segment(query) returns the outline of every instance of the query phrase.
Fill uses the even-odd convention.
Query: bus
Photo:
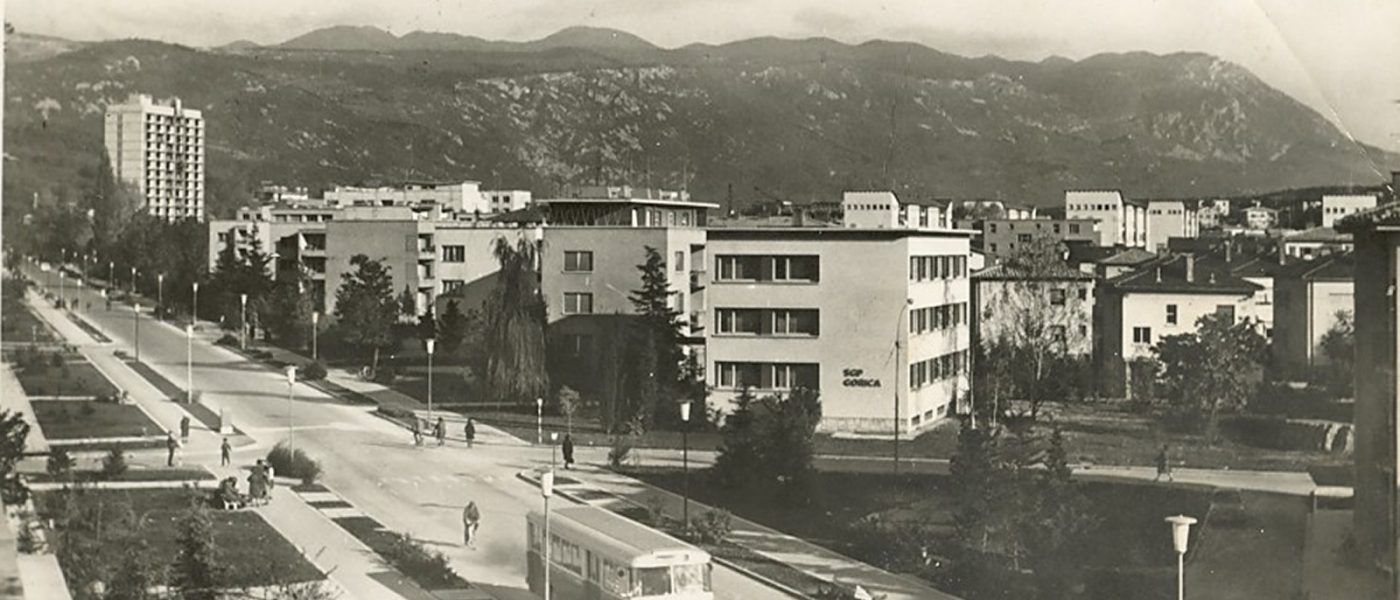
[[[544,514],[534,510],[527,516],[527,579],[529,588],[535,595],[556,600],[617,600],[621,599],[674,600],[712,600],[711,556],[705,551],[607,510],[593,506],[569,506],[549,511],[550,583],[553,595],[545,597],[543,562]]]

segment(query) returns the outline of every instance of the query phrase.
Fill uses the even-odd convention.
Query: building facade
[[[1377,207],[1377,196],[1373,194],[1349,194],[1347,195],[1323,195],[1321,201],[1321,211],[1322,215],[1321,226],[1327,228],[1333,228],[1337,221],[1347,216]]]
[[[985,219],[955,222],[956,228],[975,231],[972,245],[991,255],[1008,256],[1020,248],[1042,240],[1052,240],[1064,243],[1098,244],[1099,239],[1096,221],[1086,219],[1067,220],[1062,219]]]
[[[1145,203],[1134,200],[1125,200],[1118,190],[1066,190],[1065,195],[1065,218],[1071,220],[1088,219],[1098,222],[1099,246],[1108,246],[1146,247],[1147,243],[1147,208]]]
[[[843,226],[853,228],[900,228],[923,229],[947,229],[951,227],[951,212],[947,204],[939,202],[902,202],[890,191],[849,191],[844,193],[842,202]]]
[[[758,395],[806,387],[820,391],[823,415],[820,430],[878,433],[914,433],[927,428],[957,411],[957,401],[969,392],[970,294],[968,273],[969,233],[952,230],[833,228],[714,229],[709,230],[706,248],[711,270],[707,301],[712,319],[706,330],[706,373],[712,401],[725,406],[745,388]]]
[[[144,209],[151,215],[166,220],[189,219],[203,220],[205,216],[205,122],[201,111],[185,108],[179,98],[158,102],[148,95],[132,95],[126,102],[107,106],[104,131],[105,148],[115,179],[135,189],[142,199]]]
[[[480,182],[467,180],[458,182],[410,181],[394,186],[363,187],[359,186],[338,186],[324,192],[324,203],[330,207],[381,207],[404,206],[424,210],[437,206],[444,212],[465,216],[497,214],[522,209],[529,205],[532,197],[530,192],[525,190],[480,190]]]
[[[1258,230],[1264,230],[1274,227],[1278,221],[1278,211],[1271,208],[1260,206],[1256,206],[1245,209],[1245,224],[1249,229]]]
[[[1196,238],[1200,231],[1199,208],[1195,201],[1181,200],[1151,200],[1147,204],[1146,239],[1146,247],[1150,252],[1165,253],[1170,238]]]
[[[1062,342],[1066,354],[1088,357],[1093,351],[1093,323],[1095,299],[1095,277],[1065,265],[1052,272],[1033,275],[1018,272],[1004,263],[973,273],[971,286],[974,309],[971,331],[974,344],[988,345],[999,339],[1019,340],[1031,336]]]
[[[1354,309],[1354,265],[1351,255],[1337,254],[1316,260],[1299,262],[1282,268],[1275,274],[1274,293],[1275,297],[1272,342],[1271,346],[1274,359],[1282,365],[1296,369],[1305,369],[1328,364],[1329,360],[1321,348],[1322,338],[1338,323],[1338,312],[1351,313]]]
[[[1164,336],[1195,332],[1198,319],[1208,314],[1222,314],[1234,319],[1241,318],[1259,287],[1222,269],[1197,264],[1196,256],[1174,255],[1147,263],[1132,272],[1109,280],[1101,287],[1096,344],[1103,392],[1113,397],[1123,397],[1128,390],[1130,366],[1134,359],[1152,357],[1152,347]]]
[[[1353,251],[1352,235],[1340,232],[1331,227],[1316,227],[1303,231],[1288,233],[1278,239],[1279,253],[1281,258],[1290,259],[1308,260],[1332,254]]]

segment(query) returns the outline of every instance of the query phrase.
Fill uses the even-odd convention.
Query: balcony
[[[690,331],[690,335],[694,336],[699,334],[705,330],[704,317],[706,313],[703,311],[694,311],[689,314],[688,323]]]
[[[690,290],[693,292],[701,290],[706,287],[707,278],[707,274],[704,269],[690,271]]]

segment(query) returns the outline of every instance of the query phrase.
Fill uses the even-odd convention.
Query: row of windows
[[[1081,231],[1081,224],[1077,223],[1072,223],[1068,225],[1068,230],[1070,234],[1079,234]],[[1050,223],[1053,233],[1058,234],[1062,233],[1062,224],[1057,222]],[[1034,224],[1037,231],[1043,230],[1044,223],[1036,222],[1036,220],[1027,220],[1027,225]],[[988,223],[989,233],[998,233],[998,223]],[[1029,242],[1031,238],[1029,234],[1022,234],[1020,241]],[[1017,224],[1013,222],[1007,223],[1009,231],[1015,231]]]
[[[1068,210],[1093,211],[1106,211],[1115,210],[1119,209],[1118,205],[1112,204],[1072,204],[1068,206]]]
[[[593,294],[581,292],[564,292],[563,314],[593,314]]]
[[[1361,206],[1357,206],[1353,207],[1324,207],[1323,212],[1326,214],[1344,214],[1358,212],[1366,208]]]
[[[592,272],[594,268],[594,253],[590,251],[564,251],[564,272]],[[685,251],[677,250],[674,254],[673,262],[675,271],[680,272],[685,272]]]
[[[442,261],[445,263],[461,263],[465,262],[465,247],[462,245],[442,245]]]
[[[962,255],[943,255],[941,256],[910,256],[910,272],[909,277],[911,281],[922,281],[936,279],[965,278],[967,274],[967,257]]]
[[[721,388],[739,389],[748,388],[763,390],[788,390],[798,388],[819,389],[819,365],[812,363],[771,363],[749,362],[717,362],[715,366],[717,386]]]
[[[968,323],[968,304],[965,302],[955,303],[914,309],[910,310],[909,323],[909,333],[915,334],[933,330],[948,329]]]
[[[756,309],[716,308],[716,333],[723,334],[817,336],[819,335],[819,311],[815,309]]]
[[[952,378],[967,372],[969,363],[969,355],[966,349],[909,364],[910,376],[909,375],[910,389],[918,389],[945,379]]]
[[[1177,325],[1179,322],[1179,309],[1177,304],[1167,304],[1165,307],[1165,316],[1167,325]],[[1228,304],[1221,304],[1216,306],[1215,313],[1222,316],[1232,323],[1235,317],[1235,306]],[[1146,343],[1150,343],[1150,328],[1148,328],[1148,333]],[[1135,342],[1137,341],[1135,335]]]
[[[776,281],[815,282],[819,281],[820,269],[819,257],[815,255],[779,255],[775,256],[755,255],[721,255],[716,257],[716,281]]]
[[[893,206],[889,204],[855,204],[842,208],[845,210],[890,210]]]

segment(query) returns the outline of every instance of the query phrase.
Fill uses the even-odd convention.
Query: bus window
[[[671,586],[670,567],[651,567],[636,569],[637,580],[640,590],[640,595],[644,596],[663,595],[671,593]]]
[[[703,564],[689,564],[672,566],[672,576],[674,580],[674,592],[693,592],[710,591],[707,565]]]

